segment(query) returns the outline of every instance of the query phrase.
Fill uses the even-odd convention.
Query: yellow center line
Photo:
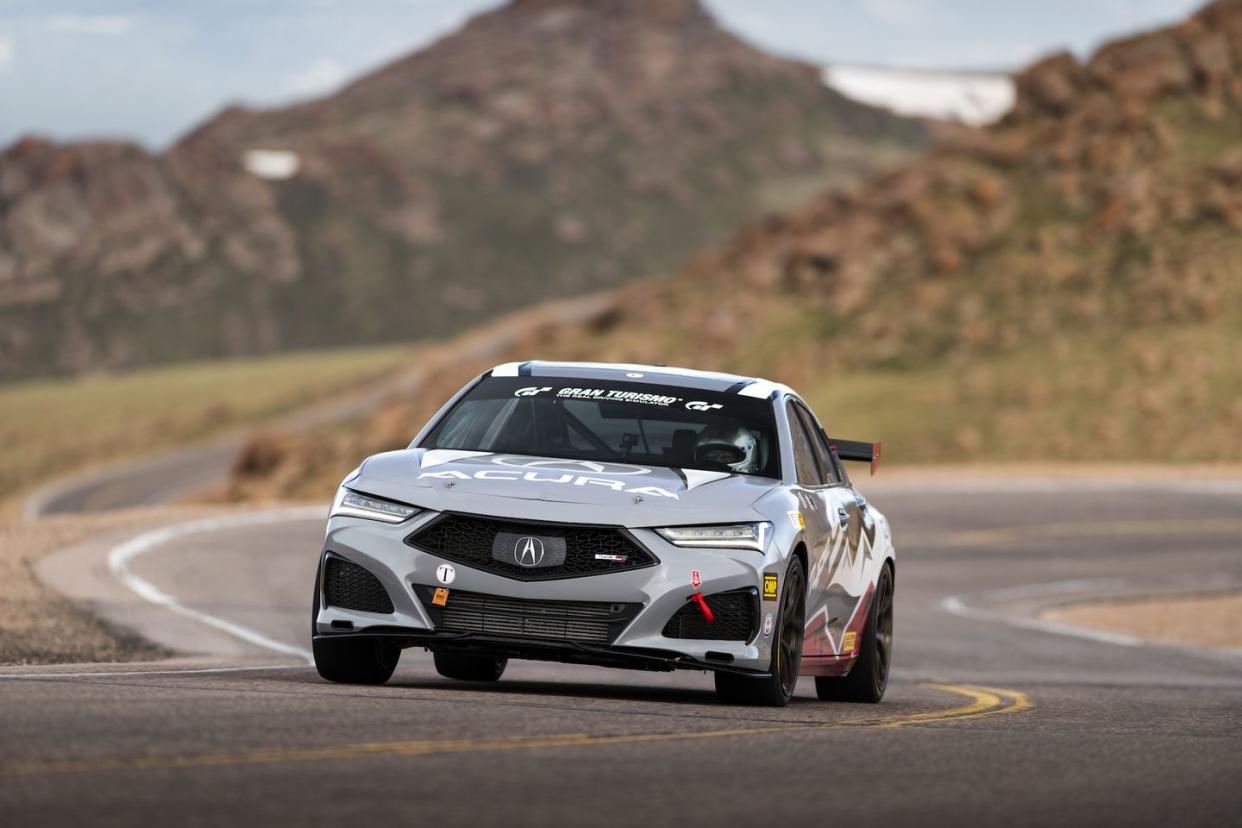
[[[425,740],[356,743],[327,746],[259,749],[178,755],[157,755],[71,760],[54,760],[0,764],[0,776],[17,776],[121,770],[177,769],[232,765],[265,764],[383,757],[413,757],[439,754],[584,747],[710,739],[860,727],[893,728],[973,718],[1032,709],[1028,695],[1017,691],[967,685],[925,684],[927,688],[968,697],[971,701],[959,707],[892,716],[814,724],[792,724],[710,730],[606,735],[575,733],[489,739]]]

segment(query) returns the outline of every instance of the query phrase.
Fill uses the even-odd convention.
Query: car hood
[[[622,463],[569,460],[546,457],[434,449],[411,449],[376,455],[368,459],[348,485],[365,492],[438,511],[471,512],[526,519],[648,527],[668,524],[711,523],[761,519],[751,506],[778,482],[753,476]]]

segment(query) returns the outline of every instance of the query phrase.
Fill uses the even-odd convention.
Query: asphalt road
[[[793,703],[779,711],[717,704],[707,675],[646,673],[516,662],[496,686],[467,685],[440,679],[422,651],[406,651],[395,679],[379,689],[331,685],[288,654],[307,647],[310,588],[323,525],[317,519],[203,527],[156,544],[128,561],[128,576],[176,603],[128,611],[119,601],[97,608],[202,655],[170,664],[8,669],[0,672],[0,812],[4,825],[299,823],[762,825],[844,822],[872,824],[1237,824],[1242,805],[1242,659],[1238,655],[1088,637],[1033,620],[1042,606],[1084,596],[1229,587],[1242,583],[1242,496],[1226,490],[1062,485],[872,490],[869,496],[892,518],[898,546],[895,676],[886,701],[874,706],[818,702],[805,678]],[[201,622],[204,617],[240,626],[250,641]],[[113,538],[76,554],[105,556]],[[254,641],[278,643],[287,652],[275,653]]]

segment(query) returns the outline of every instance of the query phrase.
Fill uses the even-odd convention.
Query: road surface
[[[1242,579],[1242,498],[1227,487],[1201,491],[1063,484],[916,492],[909,487],[873,488],[871,500],[889,512],[898,542],[895,675],[887,698],[877,707],[819,702],[805,678],[793,703],[781,711],[719,705],[706,674],[632,672],[536,663],[513,663],[500,683],[484,687],[440,679],[423,651],[407,650],[394,680],[379,689],[326,684],[305,663],[312,575],[322,533],[321,518],[304,510],[229,518],[148,539],[102,538],[48,563],[100,580],[98,610],[196,656],[170,663],[0,670],[0,809],[6,825],[418,823],[440,825],[920,824],[1235,825],[1242,806],[1242,660],[1236,655],[1160,646],[1042,627],[1034,618],[1041,606],[1086,595],[1236,586]],[[116,582],[102,562],[129,542],[123,575],[155,604]]]

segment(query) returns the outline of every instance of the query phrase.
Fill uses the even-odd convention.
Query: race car
[[[713,672],[718,698],[728,703],[785,706],[800,676],[814,676],[818,698],[878,703],[886,690],[892,654],[895,556],[888,520],[853,487],[841,461],[879,462],[880,445],[831,438],[802,398],[785,385],[754,378],[653,365],[526,362],[500,365],[475,378],[447,402],[405,449],[371,456],[345,478],[333,501],[314,589],[312,628],[314,662],[323,679],[375,685],[391,678],[403,648],[425,647],[441,676],[468,681],[497,681],[513,658],[652,670],[696,669]]]

